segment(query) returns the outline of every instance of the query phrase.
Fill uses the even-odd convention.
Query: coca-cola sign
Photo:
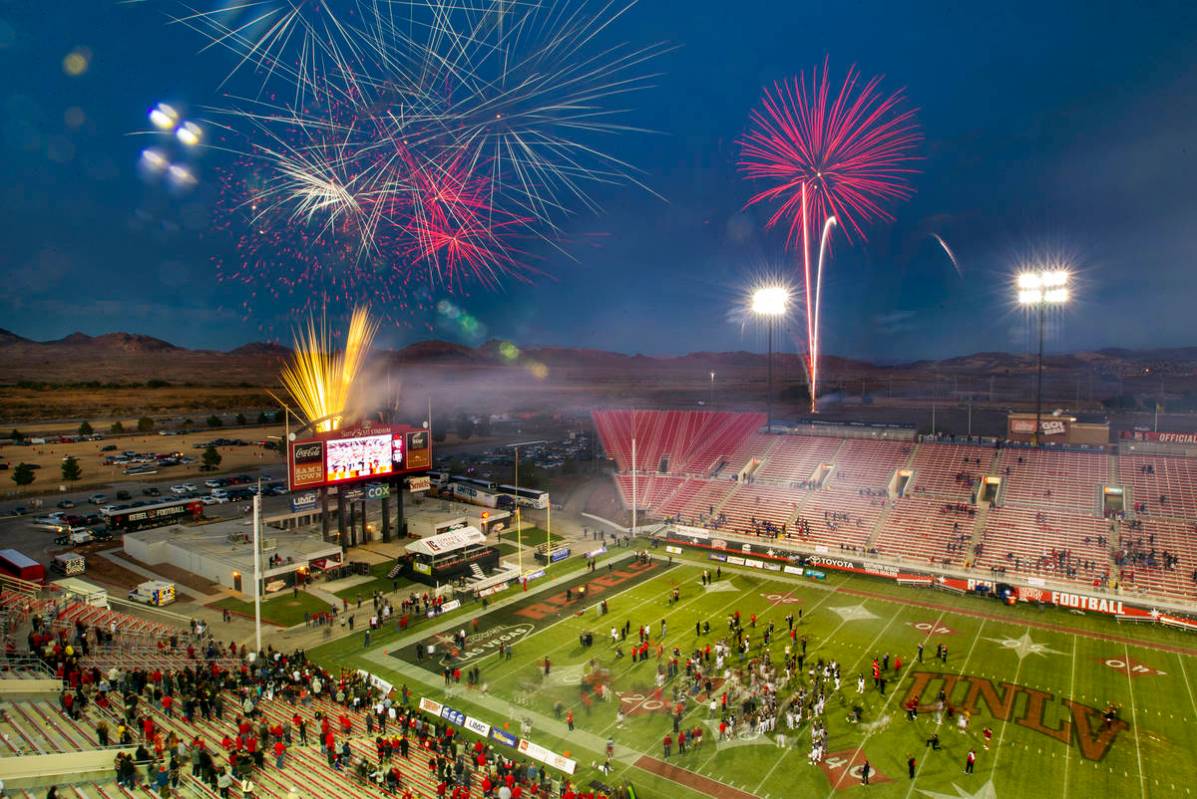
[[[295,445],[293,452],[293,461],[298,464],[303,463],[318,462],[322,459],[323,445],[321,442],[310,442],[312,443],[300,444]]]

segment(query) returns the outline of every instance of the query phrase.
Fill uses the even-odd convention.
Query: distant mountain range
[[[157,379],[199,385],[273,385],[279,367],[292,351],[287,346],[267,342],[251,342],[226,352],[180,347],[158,338],[119,331],[93,337],[77,332],[57,340],[38,342],[0,328],[0,385],[25,381],[61,383],[129,383]],[[654,374],[703,380],[713,370],[726,381],[741,373],[763,371],[767,356],[757,352],[698,352],[677,356],[649,356],[580,348],[550,347],[515,348],[505,342],[489,341],[477,347],[438,340],[424,340],[397,349],[376,351],[377,363],[402,370],[420,368],[443,371],[446,367],[464,371],[495,370],[543,366],[558,379],[569,380],[606,373],[649,380]],[[1143,350],[1109,349],[1047,356],[1046,365],[1053,373],[1089,374],[1099,379],[1197,378],[1197,347]],[[984,352],[936,361],[919,361],[903,364],[880,364],[828,356],[823,361],[824,374],[842,379],[921,376],[1014,376],[1035,368],[1034,354]],[[782,374],[801,373],[800,357],[790,353],[775,355],[775,367]]]

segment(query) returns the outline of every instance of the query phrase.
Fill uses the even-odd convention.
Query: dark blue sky
[[[664,39],[679,48],[661,59],[656,87],[636,97],[633,121],[660,134],[628,135],[610,145],[616,155],[638,165],[664,201],[632,188],[598,192],[604,215],[579,215],[565,227],[573,240],[602,242],[573,246],[576,263],[554,256],[541,264],[553,279],[450,298],[482,322],[475,336],[651,353],[758,347],[761,337],[727,321],[728,311],[754,275],[791,270],[779,235],[764,232],[761,213],[741,211],[750,189],[736,172],[736,141],[763,85],[830,58],[838,73],[854,62],[867,74],[883,73],[918,106],[926,137],[915,199],[896,209],[896,223],[871,227],[868,242],[836,247],[826,286],[824,352],[900,360],[1027,346],[1026,323],[1010,305],[1009,273],[1021,262],[1042,253],[1063,255],[1076,263],[1078,300],[1060,321],[1052,346],[1063,349],[1197,344],[1192,319],[1197,210],[1197,5],[1155,2],[1147,11],[1112,2],[939,3],[646,0],[617,26],[618,38],[646,44]],[[235,287],[216,282],[210,259],[227,252],[230,243],[211,227],[213,153],[196,163],[200,187],[180,198],[145,184],[136,173],[146,109],[159,99],[193,107],[220,101],[216,86],[230,66],[229,53],[201,53],[197,35],[163,20],[164,3],[119,4],[108,0],[68,0],[49,6],[0,1],[0,205],[5,233],[0,255],[0,326],[34,338],[124,330],[153,334],[183,345],[228,348],[261,336],[260,325],[286,338],[289,309],[281,305],[244,319]],[[461,333],[431,312],[410,327],[386,330],[389,343]],[[79,46],[91,50],[89,69],[77,78],[64,74],[63,58]],[[960,278],[931,237],[933,231],[951,243],[964,271]]]

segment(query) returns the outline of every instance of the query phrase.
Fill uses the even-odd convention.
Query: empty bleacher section
[[[764,425],[764,415],[701,411],[604,410],[593,412],[594,421],[608,456],[617,462],[620,472],[632,471],[632,437],[636,438],[636,470],[642,472],[662,472],[708,476],[730,458],[744,438]]]
[[[708,521],[719,518],[718,508],[739,484],[728,480],[689,480],[671,497],[657,509],[659,513],[668,518],[675,518],[684,523],[704,526]]]
[[[1119,475],[1124,486],[1130,489],[1132,505],[1139,514],[1188,519],[1197,519],[1197,462],[1193,459],[1164,456],[1140,455],[1123,455],[1119,460]]]
[[[792,533],[792,522],[796,519],[799,502],[805,498],[805,493],[794,489],[756,484],[740,484],[723,503],[719,514],[727,518],[717,528],[751,535],[759,531],[775,529],[780,532],[783,528],[786,534]]]
[[[973,494],[982,476],[989,472],[995,451],[992,447],[964,446],[944,444],[921,444],[916,447],[911,465],[914,471],[913,494],[921,496],[956,501],[968,501]]]
[[[884,506],[884,499],[875,497],[865,498],[854,492],[830,490],[809,493],[798,514],[805,523],[800,534],[801,541],[825,545],[835,550],[841,543],[854,549],[862,549],[870,537]]]
[[[805,483],[813,478],[818,467],[825,463],[832,463],[838,450],[845,441],[841,439],[816,436],[798,435],[794,436],[780,436],[760,468],[754,476],[756,480],[771,481],[794,486]]]
[[[845,440],[836,455],[835,470],[831,477],[832,487],[883,493],[887,488],[896,470],[905,465],[911,454],[914,445],[910,443],[890,441],[876,441],[864,439]]]
[[[1104,454],[1018,448],[1000,450],[995,470],[1002,480],[1002,503],[1006,505],[1034,507],[1044,510],[1067,509],[1083,514],[1099,514],[1101,487],[1109,483],[1109,457]]]
[[[874,543],[877,554],[899,557],[908,562],[930,565],[961,565],[972,541],[976,510],[971,507],[958,508],[956,503],[916,497],[897,499]]]
[[[633,480],[631,475],[617,475],[617,484],[625,506],[631,507],[634,493],[637,507],[641,509],[652,509],[658,507],[667,500],[686,482],[686,478],[651,475],[637,475],[635,481],[635,493],[633,489]]]

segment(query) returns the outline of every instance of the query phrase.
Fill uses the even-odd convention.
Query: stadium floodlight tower
[[[1066,305],[1070,298],[1070,276],[1069,271],[1062,269],[1021,272],[1017,277],[1018,301],[1021,306],[1029,309],[1034,308],[1038,315],[1038,344],[1035,423],[1032,442],[1037,447],[1042,446],[1041,428],[1042,418],[1044,334],[1045,316],[1049,307]]]
[[[790,298],[790,291],[782,286],[769,286],[756,289],[752,295],[751,309],[752,313],[765,318],[767,322],[768,336],[767,379],[767,432],[771,433],[773,391],[773,336],[774,320],[786,314]]]

